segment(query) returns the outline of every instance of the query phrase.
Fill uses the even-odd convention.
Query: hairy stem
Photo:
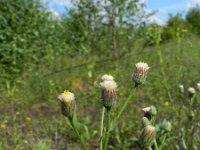
[[[105,107],[102,107],[101,121],[100,134],[100,150],[103,150],[103,129],[104,125],[103,127],[104,119]]]
[[[88,150],[88,149],[85,142],[82,137],[79,133],[74,123],[74,119],[73,118],[69,118],[70,123],[75,133],[79,139],[81,143],[82,147],[84,150]]]
[[[107,150],[108,140],[109,142],[110,128],[111,122],[110,118],[110,114],[111,110],[109,109],[107,109],[107,120],[106,125],[107,123],[106,128],[106,133],[104,143],[104,150]]]

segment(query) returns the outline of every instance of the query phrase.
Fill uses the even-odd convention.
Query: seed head
[[[199,92],[200,90],[200,81],[198,84],[197,82],[196,88]]]
[[[102,83],[104,81],[113,81],[114,80],[113,76],[105,74],[105,76],[104,74],[101,78]]]
[[[66,90],[58,96],[59,101],[60,99],[61,105],[61,110],[63,115],[67,117],[72,118],[74,114],[76,105],[75,98],[74,94],[69,91]]]
[[[107,108],[108,109],[109,109],[115,104],[116,100],[116,91],[117,85],[115,81],[105,81],[100,83],[101,91],[101,99],[103,106]]]
[[[132,78],[135,83],[136,86],[142,84],[144,84],[146,80],[147,76],[147,73],[149,68],[148,64],[143,62],[140,62],[135,65],[135,69],[132,75]]]
[[[154,126],[150,125],[149,125],[145,127],[142,132],[139,138],[139,142],[142,148],[147,148],[151,146],[152,146],[153,143],[155,139],[156,135],[156,130]]]
[[[191,87],[189,87],[188,90],[188,96],[191,98],[194,96],[196,92],[195,88]]]

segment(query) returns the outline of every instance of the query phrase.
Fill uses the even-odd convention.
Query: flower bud
[[[200,90],[200,81],[198,84],[197,82],[196,88],[199,92]]]
[[[155,139],[156,135],[156,130],[154,126],[150,125],[149,125],[145,127],[142,132],[139,138],[139,142],[142,148],[146,148],[152,146],[153,143]]]
[[[145,127],[151,124],[147,117],[143,117],[142,120],[143,126]]]
[[[182,95],[184,92],[184,87],[181,83],[181,85],[179,85],[179,91]]]
[[[59,101],[60,99],[61,105],[61,110],[63,115],[69,118],[73,118],[74,113],[75,111],[76,105],[75,98],[74,94],[66,90],[63,92],[63,93],[58,96]]]
[[[191,99],[194,95],[195,96],[196,91],[193,87],[189,87],[188,90],[188,95]]]
[[[149,67],[147,63],[140,62],[135,65],[135,69],[132,75],[132,78],[135,83],[136,87],[137,86],[141,84],[144,84],[146,80],[147,76],[147,74]]]
[[[113,76],[105,74],[105,76],[104,74],[101,78],[101,82],[106,81],[113,81],[114,80]]]
[[[117,85],[115,81],[103,81],[105,82],[101,82],[100,84],[101,90],[102,88],[101,95],[101,99],[102,103],[105,108],[109,109],[115,104],[116,100],[116,91]]]
[[[143,108],[142,110],[144,114],[144,117],[149,118],[147,119],[151,120],[151,118],[157,114],[157,111],[155,107],[154,106],[150,106],[150,107]]]
[[[172,128],[172,126],[170,122],[165,120],[164,120],[162,124],[162,128],[167,132],[170,132]]]

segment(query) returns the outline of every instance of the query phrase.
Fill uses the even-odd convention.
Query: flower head
[[[143,108],[142,111],[144,113],[144,117],[149,118],[147,119],[151,120],[151,118],[157,114],[157,110],[156,110],[155,106],[151,105],[153,106]]]
[[[75,97],[74,94],[69,91],[66,90],[58,96],[59,101],[60,99],[61,105],[61,109],[64,116],[72,118],[75,110],[76,105],[75,101]]]
[[[100,84],[101,90],[102,88],[101,95],[101,100],[104,106],[105,107],[109,109],[115,104],[116,98],[116,93],[117,85],[115,81],[103,81],[105,82],[101,82]]]
[[[156,130],[154,126],[150,125],[149,125],[145,127],[142,132],[139,138],[139,141],[141,145],[143,148],[147,148],[151,146],[152,145],[154,140],[155,140],[156,134]]]
[[[136,85],[136,86],[142,84],[144,84],[146,80],[147,76],[147,73],[149,68],[148,64],[143,62],[140,62],[135,65],[135,69],[132,75],[132,78]]]
[[[179,91],[181,94],[184,93],[184,87],[181,83],[179,86]]]
[[[196,88],[199,92],[200,90],[200,81],[198,84],[197,82]]]
[[[102,83],[104,81],[110,81],[114,80],[113,76],[105,74],[105,76],[104,74],[101,78]]]
[[[189,87],[188,90],[188,94],[191,99],[195,94],[196,92],[195,88],[191,87]]]

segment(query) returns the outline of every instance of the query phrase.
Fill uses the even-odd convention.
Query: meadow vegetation
[[[89,0],[73,1],[73,7],[61,16],[56,18],[39,0],[0,0],[0,99],[0,150],[49,150],[53,149],[62,150],[77,150],[85,148],[81,144],[80,139],[73,131],[72,123],[69,118],[62,115],[58,95],[65,90],[73,92],[76,98],[76,110],[73,117],[75,124],[74,126],[86,143],[86,147],[90,150],[100,149],[101,142],[102,104],[100,97],[102,90],[100,85],[102,75],[107,74],[112,75],[118,86],[116,90],[117,100],[110,113],[111,122],[107,144],[103,149],[116,150],[142,149],[169,150],[196,150],[200,149],[200,119],[199,115],[200,99],[200,90],[199,86],[200,78],[200,41],[200,9],[196,7],[188,11],[185,18],[179,14],[173,16],[171,15],[165,25],[150,24],[144,20],[153,14],[144,13],[145,5],[135,0],[107,0],[108,4],[102,4],[99,0],[95,2]],[[132,75],[135,69],[135,64],[141,61],[147,63],[150,68],[145,83],[141,85],[132,93],[135,85]],[[154,126],[156,130],[155,142],[143,147],[140,142],[145,145],[147,143],[141,135],[145,132],[145,126]],[[144,120],[145,113],[143,109],[150,106],[156,109],[156,114],[149,120]],[[129,97],[127,105],[117,121],[117,125],[113,128],[113,121]],[[107,131],[107,115],[105,111],[103,134]],[[190,88],[194,86],[195,90]]]

